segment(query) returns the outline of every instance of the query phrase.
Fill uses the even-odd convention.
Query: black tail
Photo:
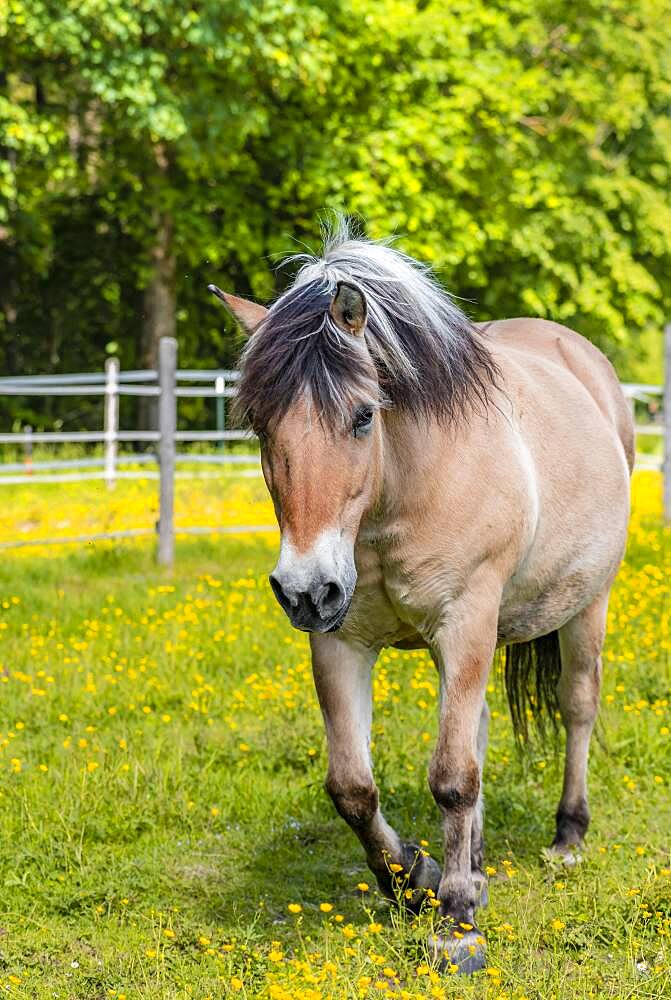
[[[529,641],[507,646],[505,652],[504,679],[515,735],[522,744],[529,741],[529,719],[535,723],[541,737],[545,736],[547,720],[556,733],[559,707],[557,689],[561,668],[559,640],[557,630]]]

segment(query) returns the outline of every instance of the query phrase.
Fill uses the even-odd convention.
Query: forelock
[[[377,243],[353,234],[342,218],[325,234],[323,254],[319,257],[302,254],[295,257],[301,265],[293,285],[277,299],[243,351],[236,409],[238,416],[259,430],[277,421],[298,397],[304,395],[320,418],[333,427],[347,421],[357,403],[392,405],[416,414],[454,420],[471,405],[486,405],[489,390],[498,372],[482,336],[426,267],[387,243]],[[330,316],[329,308],[339,281],[351,282],[363,292],[367,305],[367,322],[363,338],[343,331]]]

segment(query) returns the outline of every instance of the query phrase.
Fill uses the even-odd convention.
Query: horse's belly
[[[598,565],[587,562],[576,563],[569,569],[549,579],[545,577],[541,586],[529,579],[511,580],[505,588],[500,606],[497,635],[499,645],[527,641],[558,629],[593,601],[602,590],[611,583],[620,561],[621,553],[618,548],[608,559],[600,560]]]
[[[498,620],[497,639],[499,645],[505,645],[516,642],[523,642],[558,629],[590,602],[590,590],[569,582],[533,598],[518,602],[512,601],[501,607]]]

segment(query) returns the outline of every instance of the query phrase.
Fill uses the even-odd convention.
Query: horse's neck
[[[441,426],[432,421],[416,420],[402,412],[386,412],[383,417],[382,432],[379,438],[376,457],[376,502],[371,512],[371,518],[377,521],[411,513],[413,508],[426,509],[426,505],[440,485],[439,478],[451,461],[455,460],[459,444],[459,434],[451,428]]]

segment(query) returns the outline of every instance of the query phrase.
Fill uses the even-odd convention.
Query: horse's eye
[[[373,416],[373,410],[369,407],[362,407],[356,412],[353,423],[352,432],[355,437],[359,437],[363,436],[369,432],[372,426]]]

